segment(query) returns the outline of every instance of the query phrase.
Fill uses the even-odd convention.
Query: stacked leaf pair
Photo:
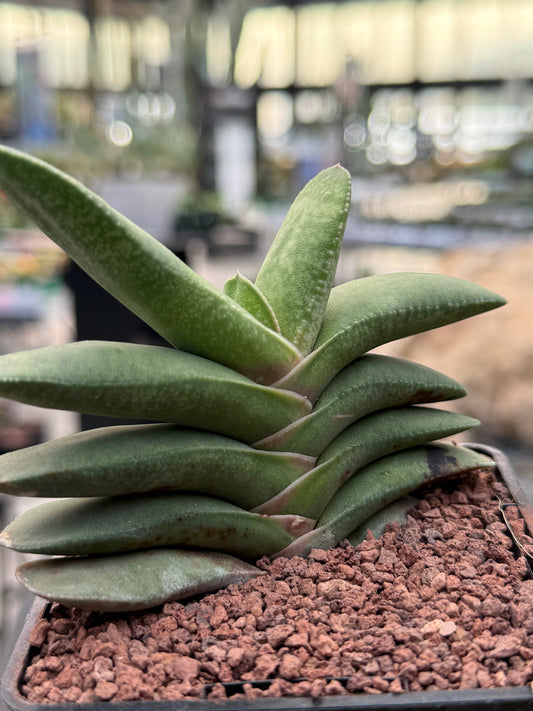
[[[163,246],[77,182],[48,165],[15,150],[0,147],[0,186],[19,208],[93,278],[168,341],[168,347],[98,341],[61,344],[0,357],[0,395],[42,407],[152,420],[154,424],[99,428],[0,456],[0,491],[12,495],[58,498],[24,512],[1,533],[0,542],[11,549],[55,557],[26,563],[18,569],[19,580],[37,594],[72,605],[101,610],[139,609],[206,591],[259,574],[252,562],[263,555],[300,554],[338,544],[377,510],[425,482],[493,464],[491,460],[466,448],[430,443],[474,426],[477,420],[422,405],[464,396],[464,388],[448,377],[409,361],[367,353],[381,344],[478,314],[504,304],[502,297],[468,282],[432,274],[401,273],[375,276],[333,286],[350,200],[351,176],[339,165],[320,172],[295,199],[253,283],[237,273],[220,292]]]

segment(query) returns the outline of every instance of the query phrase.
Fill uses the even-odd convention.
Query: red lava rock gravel
[[[404,525],[391,524],[378,540],[371,535],[355,549],[348,542],[331,551],[314,550],[308,559],[262,559],[258,564],[267,574],[185,604],[173,602],[151,611],[118,615],[89,613],[53,605],[49,619],[40,621],[33,630],[31,642],[39,648],[25,674],[22,691],[31,702],[85,702],[105,700],[226,698],[230,682],[245,682],[237,688],[239,696],[312,696],[520,686],[533,680],[533,580],[529,578],[524,557],[517,555],[497,504],[510,500],[506,488],[485,471],[458,482],[448,482],[426,494]],[[507,506],[506,514],[518,535],[523,535],[522,521],[515,506]],[[251,681],[272,679],[266,689],[255,687]]]

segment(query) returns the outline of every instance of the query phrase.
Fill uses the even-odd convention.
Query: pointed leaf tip
[[[305,354],[310,352],[320,328],[335,273],[350,204],[351,190],[351,178],[349,172],[339,166],[334,166],[321,172],[307,184],[295,199],[267,255],[256,279],[256,285],[271,305],[279,323],[282,334]]]
[[[268,328],[280,334],[279,324],[272,308],[264,296],[259,290],[255,284],[245,277],[239,271],[234,276],[227,280],[224,285],[224,293],[230,297],[244,308],[259,321]]]

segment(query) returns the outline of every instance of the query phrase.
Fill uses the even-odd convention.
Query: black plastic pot
[[[486,709],[492,711],[518,711],[533,710],[533,691],[531,686],[486,689],[416,692],[400,694],[357,694],[345,696],[333,696],[314,699],[301,697],[293,698],[231,699],[231,694],[242,693],[242,684],[234,683],[225,685],[229,698],[223,701],[196,700],[192,701],[138,701],[46,704],[28,702],[20,691],[23,676],[32,652],[29,642],[30,633],[38,619],[46,613],[49,604],[36,600],[29,614],[25,625],[2,679],[2,696],[10,711],[291,711],[350,711],[355,710],[390,711],[401,710],[418,711],[422,709],[436,711],[476,711]],[[497,472],[508,488],[525,521],[529,533],[533,534],[533,508],[526,496],[507,458],[500,450],[480,444],[468,444],[469,447],[490,455],[496,463]],[[254,682],[260,688],[265,688],[271,681]]]

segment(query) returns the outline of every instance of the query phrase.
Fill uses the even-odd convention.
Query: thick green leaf
[[[150,608],[168,601],[177,600],[217,590],[233,583],[244,582],[264,573],[257,568],[234,557],[223,553],[184,550],[169,548],[154,548],[145,550],[99,557],[39,559],[25,563],[17,568],[16,575],[20,583],[36,595],[77,608],[101,611],[122,612]]]
[[[337,436],[318,458],[316,467],[303,475],[270,500],[255,508],[255,512],[271,514],[294,513],[318,519],[337,490],[362,467],[377,459],[397,451],[449,436],[478,425],[478,420],[458,414],[427,407],[402,407],[383,410],[367,416],[357,421]]]
[[[177,348],[220,362],[259,382],[270,383],[288,372],[301,358],[294,346],[258,321],[235,302],[198,275],[160,243],[110,207],[102,200],[75,180],[43,162],[10,148],[0,146],[0,187],[25,214],[30,218],[97,282]]]
[[[5,528],[0,537],[0,544],[15,550],[39,554],[62,555],[97,555],[160,546],[191,546],[224,551],[248,559],[256,559],[280,550],[297,536],[310,530],[315,522],[296,516],[261,516],[214,497],[178,492],[165,492],[109,498],[79,499],[65,499],[44,503],[24,512]]]
[[[0,356],[0,396],[39,406],[110,416],[159,420],[213,431],[248,442],[254,441],[259,433],[268,434],[308,412],[311,406],[302,396],[255,383],[244,376],[220,364],[172,348],[113,342],[87,341],[46,347]]]
[[[350,203],[351,187],[351,178],[348,172],[339,166],[334,166],[321,172],[305,186],[293,203],[263,263],[256,279],[256,285],[272,307],[283,335],[294,344],[305,354],[311,351],[321,325],[336,269]]]
[[[373,514],[393,501],[413,491],[425,483],[434,481],[482,468],[494,468],[494,460],[463,447],[444,444],[440,445],[436,444],[412,448],[380,459],[363,468],[345,483],[329,503],[319,520],[315,529],[299,538],[279,555],[306,555],[314,548],[327,549],[336,545]]]
[[[315,350],[275,385],[302,393],[314,401],[335,375],[355,358],[384,343],[449,324],[498,307],[506,303],[502,297],[482,287],[460,279],[436,274],[412,273],[392,273],[362,278],[345,283],[332,289],[321,329],[315,344]]]
[[[356,360],[335,376],[317,401],[312,413],[255,444],[257,448],[279,451],[290,451],[319,457],[332,440],[351,424],[365,415],[387,408],[404,405],[435,402],[463,397],[466,393],[465,389],[453,379],[424,366],[401,359],[378,355],[366,355]]]
[[[312,467],[314,459],[295,454],[259,451],[238,441],[212,433],[166,425],[131,425],[106,427],[73,434],[54,440],[4,454],[0,458],[0,492],[13,495],[54,497],[86,497],[113,496],[160,489],[197,491],[226,499],[244,508],[253,508],[276,494]]]
[[[238,272],[235,276],[227,280],[224,285],[224,292],[262,323],[269,328],[279,333],[280,329],[275,315],[270,305],[253,282],[252,282]]]

